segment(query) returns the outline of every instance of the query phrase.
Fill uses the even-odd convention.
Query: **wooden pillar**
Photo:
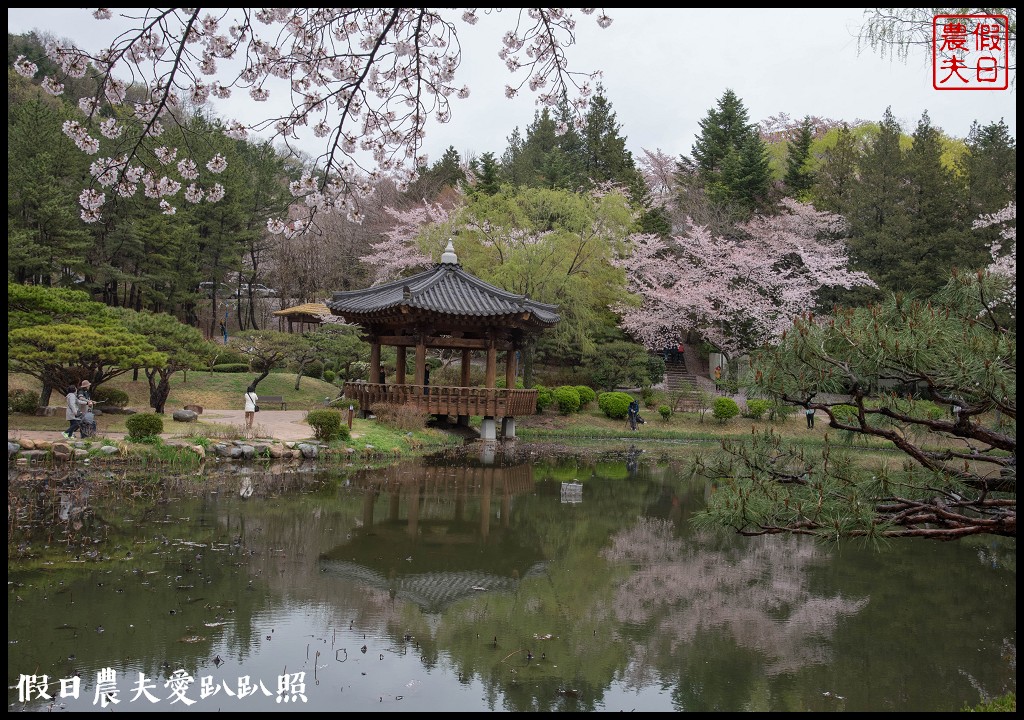
[[[406,366],[406,346],[400,346],[396,348],[397,359],[396,362],[396,384],[405,384]]]
[[[470,382],[471,372],[471,357],[472,351],[468,349],[462,349],[461,368],[461,387],[468,387]]]
[[[490,338],[488,342],[486,365],[485,387],[490,388],[496,387],[496,358],[497,352],[493,338]]]
[[[507,351],[506,358],[505,378],[506,382],[506,388],[511,389],[515,388],[516,368],[515,353],[517,351],[513,348]]]
[[[369,376],[368,383],[379,383],[381,346],[376,337],[371,339],[371,347]]]
[[[414,384],[420,386],[424,385],[425,373],[426,347],[424,335],[420,335],[417,339],[415,355],[415,365]]]

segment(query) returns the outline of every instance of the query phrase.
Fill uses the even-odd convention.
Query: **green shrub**
[[[667,405],[662,405],[658,407],[658,411],[662,418],[666,421],[671,417],[672,413],[671,408]]]
[[[223,346],[219,344],[211,351],[209,358],[209,362],[214,362],[218,364],[235,364],[240,363],[248,365],[249,358],[242,353],[235,351],[229,346]],[[209,368],[209,363],[202,367]]]
[[[105,406],[112,406],[122,408],[127,406],[130,399],[127,393],[117,388],[109,387],[98,387],[91,395],[92,399],[96,405]]]
[[[313,360],[306,364],[303,370],[303,376],[313,378],[322,378],[324,374],[324,364],[318,360]]]
[[[554,402],[554,394],[551,390],[540,385],[534,385],[538,392],[536,403],[537,414],[541,413]]]
[[[648,387],[641,388],[641,398],[644,404],[644,406],[648,408],[653,407],[654,403],[654,392],[652,388]]]
[[[153,413],[136,413],[128,417],[125,422],[128,440],[138,442],[148,438],[158,437],[163,431],[163,420],[160,415]]]
[[[759,398],[754,398],[746,400],[746,412],[742,413],[744,417],[760,420],[768,411],[771,406],[770,400]]]
[[[717,397],[714,402],[713,407],[713,417],[723,423],[740,414],[739,406],[731,397]]]
[[[306,417],[306,422],[314,429],[314,437],[319,440],[329,441],[340,437],[346,439],[350,436],[347,425],[342,422],[342,414],[334,410],[310,410]]]
[[[576,412],[580,409],[581,401],[579,393],[574,386],[562,386],[554,389],[554,399],[558,407],[561,414],[567,415]]]
[[[647,358],[647,373],[650,384],[658,384],[664,381],[666,370],[666,364],[662,354],[650,354]]]
[[[576,385],[575,388],[580,397],[580,404],[581,408],[584,407],[595,400],[597,396],[596,392],[590,387],[586,385]]]
[[[336,377],[335,371],[329,369],[325,369],[323,373],[323,378],[326,382],[333,383]]]
[[[624,419],[627,414],[629,406],[633,399],[632,396],[627,393],[619,391],[612,391],[603,393],[598,396],[598,406],[606,416],[612,419]]]
[[[211,369],[213,372],[228,373],[240,373],[249,372],[249,365],[245,363],[225,363],[223,364],[214,365]]]
[[[39,393],[24,389],[15,389],[9,391],[9,413],[13,413],[35,414],[38,405],[39,397]]]

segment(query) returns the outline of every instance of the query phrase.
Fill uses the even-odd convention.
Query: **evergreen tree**
[[[859,173],[854,185],[852,202],[849,216],[851,237],[849,244],[855,268],[868,273],[883,290],[903,290],[910,289],[898,270],[893,267],[893,258],[901,254],[900,247],[910,231],[907,212],[904,157],[900,147],[901,128],[888,107],[880,124],[878,135],[866,150],[859,165]],[[864,297],[847,298],[847,304],[856,304],[870,298]]]
[[[889,271],[904,283],[898,287],[930,295],[942,287],[943,281],[953,267],[982,268],[988,261],[981,235],[971,231],[964,218],[961,185],[952,171],[942,164],[942,133],[932,125],[926,111],[920,119],[912,137],[914,143],[905,155],[907,233],[889,259]]]
[[[796,138],[787,142],[786,169],[784,182],[788,195],[800,201],[806,201],[814,182],[814,174],[810,167],[811,156],[810,150],[814,135],[813,123],[808,115],[801,123],[797,131]]]
[[[410,199],[418,201],[435,199],[446,187],[455,188],[461,187],[465,180],[465,175],[463,170],[460,156],[453,146],[449,146],[440,159],[435,162],[428,168],[421,168],[418,178],[412,184],[406,194]]]
[[[476,176],[475,180],[470,189],[470,194],[494,195],[499,191],[501,186],[500,167],[497,160],[492,152],[485,152],[478,159],[474,159],[471,163],[471,168]]]
[[[736,203],[750,210],[767,203],[770,187],[770,174],[766,147],[757,132],[756,126],[749,123],[748,114],[742,102],[732,90],[726,90],[713,109],[700,122],[700,133],[692,149],[693,163],[697,177],[712,200],[720,204]]]
[[[852,208],[852,197],[856,176],[859,153],[856,139],[850,127],[845,123],[837,130],[835,145],[822,152],[821,161],[814,176],[814,184],[810,193],[813,203],[817,208],[847,216]]]
[[[502,159],[502,176],[516,187],[578,190],[583,176],[575,164],[582,156],[579,136],[571,125],[564,133],[558,134],[559,120],[552,116],[550,109],[546,107],[535,115],[533,123],[527,127],[525,139],[520,140],[517,128],[510,139],[517,141],[510,145]]]
[[[616,120],[616,116],[603,92],[603,88],[599,86],[590,104],[582,134],[582,155],[580,163],[585,174],[587,186],[599,185],[606,182],[613,182],[629,187],[635,183],[638,173],[632,154],[626,147],[626,138],[620,134],[621,127]]]
[[[8,276],[18,281],[46,285],[77,285],[91,265],[92,235],[79,219],[76,197],[78,185],[86,173],[87,162],[60,130],[61,118],[60,101],[45,96],[38,88],[29,87],[22,98],[8,107]],[[26,82],[12,74],[13,85]]]
[[[974,122],[966,139],[967,153],[961,158],[959,169],[966,181],[965,199],[967,216],[972,217],[995,212],[1016,198],[1016,153],[1015,140],[1003,120],[982,126]]]

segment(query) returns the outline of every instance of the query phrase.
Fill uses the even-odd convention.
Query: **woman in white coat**
[[[252,428],[259,395],[256,394],[254,385],[250,385],[247,389],[245,395],[244,415],[245,421],[245,430],[249,432]]]

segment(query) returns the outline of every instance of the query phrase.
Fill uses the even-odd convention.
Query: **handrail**
[[[534,414],[538,390],[449,386],[442,386],[388,383],[345,382],[343,389],[344,396],[353,401],[359,401],[360,411],[370,411],[375,406],[383,404],[411,405],[428,414],[477,415],[496,417],[520,416]]]

